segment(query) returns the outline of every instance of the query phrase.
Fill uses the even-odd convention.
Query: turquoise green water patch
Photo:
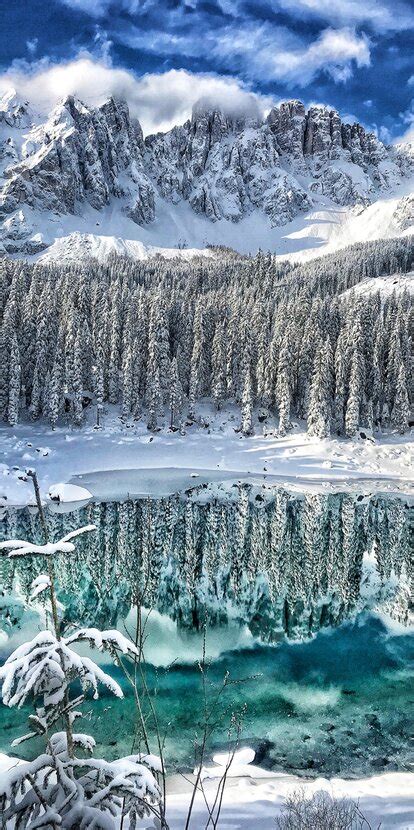
[[[414,632],[393,634],[379,617],[361,616],[355,622],[344,624],[334,631],[320,633],[310,641],[298,644],[283,643],[277,646],[262,646],[226,653],[210,665],[208,676],[211,699],[228,670],[231,680],[244,680],[241,684],[230,685],[222,699],[223,707],[228,713],[246,706],[242,741],[257,750],[257,762],[271,770],[287,770],[306,775],[364,775],[378,771],[407,769],[414,759],[412,752],[414,723],[412,717],[414,658]],[[191,769],[195,734],[200,732],[202,720],[202,691],[200,673],[196,665],[176,663],[169,668],[146,667],[147,679],[154,698],[169,765],[174,769]],[[103,754],[110,758],[130,752],[136,726],[136,711],[128,686],[124,683],[126,699],[119,701],[105,695],[97,702],[84,706],[91,729]],[[9,751],[10,737],[25,729],[25,712],[8,710],[1,708],[0,751]],[[214,732],[209,747],[209,756],[226,745],[228,715]],[[33,755],[39,747],[32,743],[29,749]],[[117,679],[122,679],[119,672],[115,671]],[[21,752],[27,753],[28,745]]]

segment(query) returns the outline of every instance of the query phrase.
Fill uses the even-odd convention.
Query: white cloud
[[[26,41],[26,45],[27,49],[30,54],[30,55],[34,55],[37,49],[38,43],[38,38],[34,38]]]
[[[304,87],[311,82],[317,74],[323,71],[327,73],[337,82],[345,81],[352,75],[354,63],[359,68],[370,64],[369,40],[363,35],[358,35],[351,29],[325,29],[317,39],[307,45],[292,36],[288,37],[285,32],[280,32],[277,38],[272,30],[264,25],[254,31],[247,27],[240,29],[236,37],[233,27],[220,36],[215,48],[216,55],[225,54],[228,58],[238,56],[241,63],[245,65],[250,75],[266,76],[270,79],[292,82]]]
[[[214,75],[196,74],[183,70],[171,70],[161,74],[148,74],[138,77],[126,70],[112,67],[106,62],[92,59],[90,55],[81,55],[75,60],[64,64],[49,65],[43,60],[32,65],[19,63],[0,76],[0,94],[12,86],[24,98],[32,102],[35,107],[45,114],[59,100],[70,94],[78,95],[86,103],[97,105],[112,95],[126,99],[133,115],[139,118],[145,134],[166,130],[190,117],[193,106],[200,98],[215,103],[229,113],[247,112],[253,116],[262,114],[272,104],[269,98],[252,93],[237,79]]]
[[[81,11],[95,18],[101,18],[106,15],[110,8],[112,0],[59,0],[62,4],[76,11]],[[128,12],[133,15],[150,5],[156,4],[157,0],[129,0],[115,0],[119,10]],[[193,6],[192,0],[185,0],[185,5]],[[115,2],[113,7],[116,9]],[[198,1],[194,0],[194,4]]]
[[[400,114],[403,123],[407,125],[407,128],[402,135],[399,136],[395,141],[395,143],[406,142],[410,142],[414,143],[414,98],[406,111]]]
[[[74,10],[83,12],[97,18],[102,17],[108,10],[111,0],[60,0],[62,4]]]
[[[370,47],[368,38],[363,34],[357,34],[353,28],[334,29],[328,28],[309,44],[288,29],[265,22],[257,24],[251,22],[233,23],[220,28],[204,31],[186,31],[180,28],[179,32],[147,30],[129,25],[121,34],[123,42],[130,47],[158,55],[169,56],[177,55],[195,58],[201,53],[209,55],[218,65],[240,73],[252,81],[263,80],[269,81],[274,80],[306,86],[321,72],[326,72],[337,82],[345,81],[352,75],[354,66],[362,67],[370,64]]]
[[[414,12],[410,3],[398,2],[394,0],[271,0],[271,6],[281,8],[299,17],[307,16],[317,17],[334,25],[341,25],[352,26],[367,23],[375,30],[379,32],[396,31],[401,31],[414,24]]]

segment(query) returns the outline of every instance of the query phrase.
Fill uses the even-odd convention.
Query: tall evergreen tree
[[[75,425],[81,425],[83,418],[83,395],[82,372],[82,361],[81,340],[79,332],[74,345],[73,368],[72,386],[73,404],[73,415]]]
[[[48,409],[49,419],[53,429],[56,425],[59,415],[63,408],[63,374],[62,357],[60,353],[57,352],[50,377],[48,393]]]
[[[362,382],[360,366],[360,356],[355,349],[352,360],[349,390],[349,394],[346,408],[345,423],[346,435],[349,437],[354,437],[360,423],[360,416],[362,392]]]
[[[284,436],[290,427],[291,395],[291,387],[290,383],[291,369],[291,356],[289,338],[289,333],[285,334],[279,354],[276,393],[276,397],[279,415],[279,435]]]
[[[158,424],[158,419],[161,409],[162,403],[162,399],[158,368],[157,368],[151,381],[150,396],[148,411],[148,417],[147,426],[149,430],[156,431]]]
[[[324,343],[320,345],[316,354],[314,369],[310,390],[309,408],[307,426],[309,434],[322,438],[330,437],[331,429],[332,393],[333,378],[332,365],[332,351],[329,337],[327,337]]]
[[[253,408],[252,387],[251,383],[250,370],[246,368],[244,383],[241,408],[241,430],[244,435],[250,435],[253,430],[252,414]]]
[[[177,359],[175,357],[171,363],[170,394],[169,404],[170,408],[170,428],[173,428],[176,424],[176,422],[180,415],[182,407],[183,393],[178,371]]]
[[[132,346],[130,343],[127,347],[123,363],[122,374],[122,415],[127,418],[131,411],[133,395],[133,376],[134,372],[133,359],[133,351]]]
[[[16,335],[14,335],[12,341],[10,359],[9,382],[8,409],[8,419],[10,424],[14,425],[17,423],[19,415],[19,408],[21,381],[21,367],[20,354]]]
[[[226,370],[225,359],[224,323],[220,322],[216,327],[213,341],[212,352],[212,369],[211,392],[217,410],[219,410],[224,402],[226,391],[225,374]]]
[[[405,370],[403,362],[401,362],[398,373],[395,396],[391,419],[392,426],[401,434],[402,434],[408,430],[409,412],[409,403],[406,380]]]

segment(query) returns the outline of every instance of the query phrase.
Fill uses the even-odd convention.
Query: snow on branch
[[[98,759],[68,758],[66,751],[66,735],[57,732],[49,741],[49,752],[41,755],[33,761],[22,763],[4,773],[0,785],[0,805],[5,826],[13,820],[18,826],[33,829],[39,827],[66,827],[99,828],[103,830],[114,830],[119,827],[118,818],[121,813],[130,817],[130,827],[135,819],[150,815],[149,805],[159,803],[160,789],[152,771],[157,768],[157,760],[149,756],[130,756],[111,762]],[[94,741],[89,735],[74,735],[74,743],[85,751],[93,751]],[[37,788],[31,787],[35,779]]]
[[[32,582],[30,600],[32,601],[44,591],[50,588],[51,584],[49,576],[46,574],[41,574]]]
[[[109,630],[101,631],[95,628],[90,628],[86,629],[80,629],[65,639],[65,641],[68,645],[79,641],[87,641],[93,646],[99,650],[119,651],[125,654],[132,654],[139,657],[139,652],[136,646],[122,634],[116,630]]]
[[[92,736],[82,733],[72,733],[72,739],[74,747],[81,749],[89,755],[91,755],[96,745],[96,741]],[[62,731],[52,735],[49,742],[52,753],[55,756],[62,755],[67,757],[67,737],[66,732]]]
[[[20,646],[13,652],[0,669],[0,683],[2,680],[2,701],[9,706],[22,706],[30,696],[36,697],[43,696],[45,708],[62,704],[69,682],[76,678],[80,680],[83,689],[92,688],[94,699],[98,697],[98,683],[104,685],[118,698],[124,697],[120,685],[88,657],[82,657],[72,650],[65,639],[58,640],[53,632],[43,631],[30,641]]]
[[[75,546],[70,540],[82,534],[96,530],[96,525],[88,525],[71,532],[61,539],[53,543],[47,543],[43,545],[39,545],[23,540],[10,540],[0,543],[0,550],[11,551],[7,556],[12,557],[30,555],[54,556],[58,553],[71,553],[75,551]]]

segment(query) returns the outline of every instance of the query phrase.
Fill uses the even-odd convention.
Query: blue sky
[[[187,116],[189,107],[200,94],[263,108],[270,102],[293,97],[334,106],[343,114],[377,130],[385,140],[391,140],[412,129],[414,114],[414,0],[236,0],[39,0],[16,0],[3,6],[3,21],[0,27],[1,86],[13,83],[25,96],[52,100],[71,90],[88,99],[111,93],[125,94],[147,130],[161,128]]]

